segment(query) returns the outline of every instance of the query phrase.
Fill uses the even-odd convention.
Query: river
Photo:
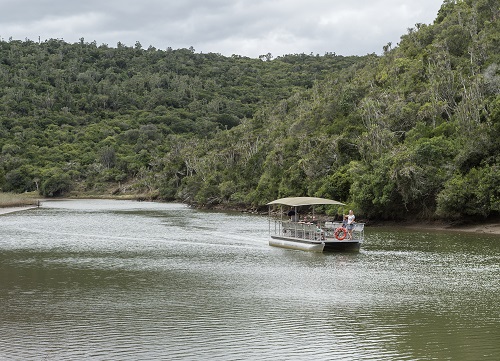
[[[0,360],[342,360],[498,360],[500,353],[500,236],[407,230],[394,228],[365,228],[366,240],[359,253],[312,253],[275,248],[268,245],[268,225],[266,217],[237,213],[200,211],[178,204],[107,200],[62,200],[44,202],[40,208],[0,216]]]

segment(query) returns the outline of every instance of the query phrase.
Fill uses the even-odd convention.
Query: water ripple
[[[491,237],[473,238],[389,230],[367,230],[367,240],[359,254],[311,254],[268,247],[266,218],[234,213],[198,212],[182,205],[103,201],[66,201],[47,204],[44,208],[3,217],[0,246],[0,359],[16,360],[137,359],[172,360],[455,360],[495,360],[499,352],[498,274],[500,261],[498,242],[491,242]]]

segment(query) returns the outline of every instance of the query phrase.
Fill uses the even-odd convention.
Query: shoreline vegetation
[[[6,193],[0,192],[0,209],[10,208],[27,207],[31,207],[38,206],[40,200],[35,192],[23,193],[24,194]]]
[[[500,220],[476,222],[449,223],[442,221],[405,221],[401,222],[387,221],[378,221],[370,222],[370,227],[400,227],[412,230],[439,231],[448,231],[500,235]],[[34,192],[20,194],[8,193],[0,193],[0,215],[42,206],[41,198]],[[127,197],[99,196],[95,196],[70,197],[64,199],[108,199],[145,201],[140,197]],[[248,213],[268,213],[266,212],[259,212],[241,207],[216,207],[211,210],[218,211],[236,211]]]

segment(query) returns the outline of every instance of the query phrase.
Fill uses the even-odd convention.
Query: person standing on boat
[[[290,209],[290,211],[286,214],[291,218],[289,219],[293,222],[297,222],[298,220],[298,215],[294,209]]]
[[[349,214],[347,217],[347,226],[348,236],[351,241],[353,239],[353,235],[352,234],[354,226],[355,220],[355,216],[352,210],[349,210]]]
[[[344,215],[343,217],[342,228],[347,228],[348,216],[349,215]]]

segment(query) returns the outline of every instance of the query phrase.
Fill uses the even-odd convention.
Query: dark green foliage
[[[197,188],[180,189],[184,177],[193,177],[204,169],[198,158],[193,161],[194,169],[186,169],[186,161],[201,139],[212,139],[220,132],[236,127],[244,120],[252,117],[257,110],[311,86],[311,79],[323,79],[332,71],[357,62],[357,57],[290,55],[270,61],[235,56],[230,58],[215,54],[197,54],[190,49],[168,50],[144,49],[137,44],[132,48],[120,44],[115,48],[82,41],[72,44],[52,39],[41,43],[14,40],[0,41],[0,185],[4,191],[22,191],[38,189],[45,194],[57,194],[67,190],[66,185],[59,190],[53,184],[62,182],[48,171],[56,167],[69,175],[62,183],[80,182],[86,190],[106,189],[106,183],[125,183],[128,190],[157,192],[166,199],[174,199],[177,195],[190,194],[185,199],[216,202],[232,200],[231,193],[241,187],[240,181],[256,185],[255,174],[243,167],[239,170],[248,176],[226,181],[211,176],[214,187],[200,187],[201,194],[197,195]],[[252,149],[247,149],[244,158],[262,168]],[[172,143],[168,138],[173,134],[183,135]],[[209,171],[221,170],[218,165]],[[202,150],[197,156],[205,156]],[[202,176],[202,182],[209,178]]]
[[[70,191],[72,182],[70,176],[58,169],[54,169],[47,175],[41,185],[40,194],[47,197],[60,196],[64,195]]]
[[[500,171],[497,166],[491,167],[487,166],[479,169],[474,168],[464,175],[458,174],[451,178],[446,182],[444,190],[440,194],[438,198],[438,214],[449,218],[478,217],[483,219],[491,215],[498,215],[500,211]]]
[[[4,176],[3,190],[7,192],[20,192],[31,191],[34,189],[34,185],[32,181],[33,176],[27,166],[21,166],[21,167],[7,171]]]

